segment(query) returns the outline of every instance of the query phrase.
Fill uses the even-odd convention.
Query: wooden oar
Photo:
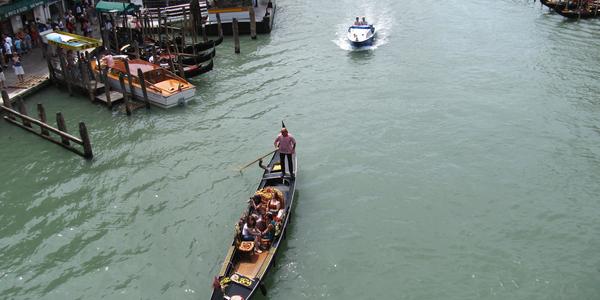
[[[240,168],[239,171],[240,172],[241,172],[246,168],[262,159],[269,155],[270,155],[277,151],[279,149],[275,149],[271,151],[270,152],[263,155],[254,160]]]

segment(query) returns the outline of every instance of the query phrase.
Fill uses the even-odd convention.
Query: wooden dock
[[[208,13],[208,17],[205,24],[207,34],[214,36],[222,34],[225,35],[234,35],[233,24],[235,19],[238,23],[238,34],[248,34],[252,35],[257,33],[261,34],[270,33],[272,28],[276,9],[276,0],[257,0],[259,4],[255,7],[223,8],[209,8]],[[221,26],[221,32],[218,31]]]

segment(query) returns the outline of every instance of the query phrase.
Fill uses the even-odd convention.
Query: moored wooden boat
[[[186,103],[192,99],[195,95],[196,87],[184,79],[161,67],[140,59],[135,59],[129,60],[125,56],[113,56],[114,61],[114,65],[107,73],[108,80],[111,87],[117,90],[121,90],[119,78],[120,74],[124,74],[126,81],[126,90],[131,93],[127,78],[127,73],[124,61],[128,60],[129,67],[132,78],[132,84],[134,88],[133,94],[139,99],[143,99],[143,92],[140,84],[140,80],[137,75],[137,70],[140,69],[143,73],[149,101],[154,105],[165,108],[169,108]],[[94,72],[98,74],[100,70],[96,61],[92,61],[92,65]]]
[[[296,182],[295,177],[286,176],[282,178],[279,152],[275,151],[269,163],[266,167],[256,193],[262,195],[271,191],[275,193],[280,192],[283,196],[283,203],[281,211],[282,217],[279,221],[279,233],[275,235],[268,249],[264,249],[262,253],[254,253],[250,247],[249,252],[247,242],[242,242],[240,228],[244,225],[238,223],[233,241],[229,247],[219,274],[215,279],[211,300],[235,299],[246,300],[251,298],[255,293],[257,289],[264,289],[262,282],[273,264],[281,242],[285,236],[285,231],[289,222],[293,204]],[[295,153],[293,157],[295,169],[297,170],[297,161]],[[245,211],[246,215],[250,210],[250,206]]]
[[[560,9],[566,9],[564,8],[570,9],[574,9],[577,7],[577,3],[575,1],[563,0],[540,0],[541,4],[553,10]]]
[[[555,11],[562,16],[567,18],[574,19],[586,19],[591,18],[600,17],[600,5],[593,5],[593,6],[577,8],[573,9],[562,9],[556,8]]]

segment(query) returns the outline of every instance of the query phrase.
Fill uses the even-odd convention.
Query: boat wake
[[[344,20],[344,22],[339,24],[336,31],[336,39],[331,40],[343,50],[352,51],[357,51],[374,50],[388,42],[388,37],[393,25],[393,19],[386,12],[378,13],[373,13],[373,7],[366,7],[362,10],[364,15],[347,15]],[[365,16],[368,22],[374,26],[376,30],[376,35],[373,41],[373,44],[369,46],[359,47],[353,47],[347,38],[348,27],[350,26],[356,16]]]

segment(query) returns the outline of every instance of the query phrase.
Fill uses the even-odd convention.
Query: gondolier
[[[285,160],[286,156],[290,172],[290,175],[292,178],[295,177],[294,171],[293,160],[292,156],[295,152],[296,142],[293,136],[289,134],[287,128],[283,127],[274,142],[274,146],[279,149],[280,158],[281,166],[281,173],[283,178],[285,175]]]

